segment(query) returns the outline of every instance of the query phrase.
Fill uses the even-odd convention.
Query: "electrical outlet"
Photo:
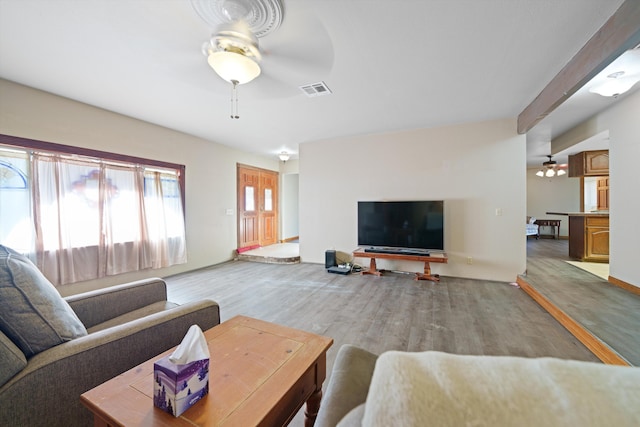
[[[473,263],[473,258],[471,257],[467,257],[467,264],[472,265]]]
[[[502,208],[496,208],[495,213],[496,216],[501,216],[503,215],[503,211]]]

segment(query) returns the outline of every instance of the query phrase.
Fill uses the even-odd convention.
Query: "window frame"
[[[114,161],[138,164],[145,166],[177,170],[182,202],[183,213],[186,227],[186,198],[185,181],[186,166],[184,165],[144,158],[81,147],[68,145],[2,134],[0,134],[0,144],[24,148],[37,151],[38,150],[63,154],[77,155],[97,158],[109,161]]]

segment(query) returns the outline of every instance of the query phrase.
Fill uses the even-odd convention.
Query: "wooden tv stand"
[[[384,270],[377,270],[376,259],[389,259],[396,260],[417,261],[424,262],[424,273],[416,272],[415,280],[427,280],[437,282],[440,280],[438,274],[431,274],[430,262],[441,263],[447,263],[448,259],[446,253],[437,253],[426,256],[418,255],[398,254],[369,252],[365,252],[364,248],[358,248],[353,253],[354,258],[370,258],[370,265],[369,270],[364,270],[360,273],[363,275],[370,274],[378,276],[381,276]]]

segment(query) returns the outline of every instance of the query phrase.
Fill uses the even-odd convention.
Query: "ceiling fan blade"
[[[220,77],[207,63],[206,58],[189,54],[175,54],[181,59],[171,62],[180,66],[174,66],[172,73],[176,80],[181,82],[185,86],[205,93],[218,95],[225,98],[231,94],[232,85]],[[241,96],[257,99],[275,99],[291,97],[301,93],[297,86],[276,74],[270,72],[262,66],[262,73],[254,80],[246,84],[239,85],[238,90]]]
[[[240,86],[239,90],[248,97],[252,97],[256,99],[282,99],[302,94],[297,85],[284,81],[271,73],[263,73],[253,81],[247,84]]]
[[[299,85],[308,83],[325,77],[333,67],[334,53],[332,41],[326,29],[320,20],[313,15],[300,9],[287,10],[287,15],[280,28],[276,31],[260,40],[260,45],[263,56],[261,65],[265,71],[272,75],[276,75],[286,81],[292,80],[291,84]]]

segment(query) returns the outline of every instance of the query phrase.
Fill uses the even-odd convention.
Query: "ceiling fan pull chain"
[[[230,118],[233,119],[234,117],[234,99],[235,85],[232,89],[232,93],[230,99]]]
[[[237,89],[238,81],[232,79],[231,83],[233,84],[231,102],[231,114],[230,118],[233,119],[239,119],[238,110],[238,104]],[[235,100],[235,109],[234,106],[234,98]]]

